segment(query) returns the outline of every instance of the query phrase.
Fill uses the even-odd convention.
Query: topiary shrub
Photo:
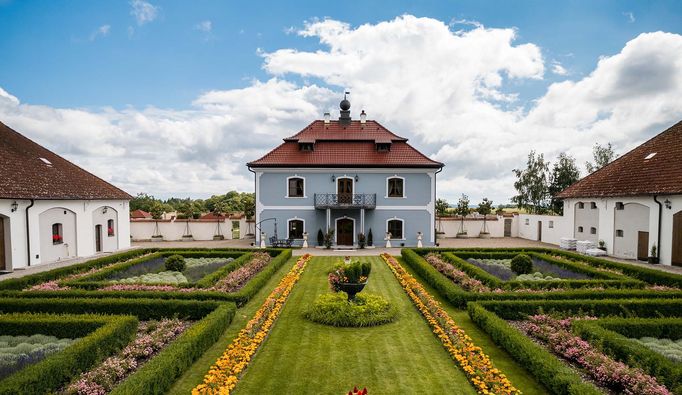
[[[319,229],[317,235],[317,240],[318,246],[324,246],[324,234],[322,230],[323,229]]]
[[[527,274],[531,273],[533,269],[533,265],[532,260],[528,255],[524,254],[518,254],[512,258],[511,263],[511,270],[518,274],[518,275]]]
[[[171,255],[165,259],[164,263],[166,270],[170,271],[174,271],[181,272],[186,268],[185,260],[183,256],[179,255]]]

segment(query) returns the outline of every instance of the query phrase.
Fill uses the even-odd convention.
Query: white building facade
[[[9,271],[79,257],[83,257],[130,248],[129,195],[121,190],[78,167],[0,123],[0,270]]]

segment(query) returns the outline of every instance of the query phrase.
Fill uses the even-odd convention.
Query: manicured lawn
[[[393,323],[373,328],[335,328],[309,322],[302,316],[305,309],[317,295],[328,291],[326,274],[338,257],[320,257],[312,260],[299,282],[294,289],[274,328],[235,389],[237,394],[275,393],[290,394],[298,393],[333,394],[347,393],[354,385],[367,387],[371,393],[443,393],[474,394],[472,387],[431,331],[384,262],[377,257],[361,257],[372,262],[373,270],[366,291],[381,294],[397,306],[400,312],[398,320]],[[230,330],[237,331],[243,323],[241,311]]]
[[[486,354],[490,357],[496,367],[504,372],[510,380],[514,386],[527,395],[536,394],[548,394],[549,392],[539,383],[535,379],[531,373],[516,363],[512,357],[505,351],[499,348],[489,336],[479,328],[470,318],[467,311],[456,308],[451,305],[440,296],[437,291],[432,288],[415,273],[409,266],[404,263],[400,257],[396,257],[401,264],[410,274],[416,278],[429,293],[441,303],[441,305],[453,319],[473,340],[475,344],[483,349]]]
[[[230,343],[253,316],[258,309],[263,303],[265,299],[285,274],[289,271],[296,261],[297,257],[292,257],[289,261],[285,263],[247,304],[238,310],[231,324],[225,331],[221,339],[205,352],[189,370],[185,372],[170,390],[168,394],[175,395],[188,395],[194,387],[202,382],[204,376],[215,362],[222,354]]]

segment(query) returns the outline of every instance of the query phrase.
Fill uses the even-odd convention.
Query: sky
[[[611,142],[620,155],[682,119],[682,1],[420,1],[299,1],[295,2],[161,1],[32,1],[0,0],[0,121],[77,164],[132,194],[202,198],[232,190],[253,191],[253,177],[244,163],[255,160],[329,110],[335,117],[344,91],[349,90],[353,117],[362,110],[429,156],[446,164],[439,177],[438,194],[453,203],[464,192],[474,203],[485,197],[504,204],[514,195],[512,169],[524,166],[529,150],[537,150],[553,163],[561,151],[575,157],[583,173],[594,144]]]

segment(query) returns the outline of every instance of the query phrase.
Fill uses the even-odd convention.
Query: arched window
[[[597,209],[597,205],[596,202],[591,202],[591,209]]]
[[[108,236],[110,237],[115,236],[114,221],[113,219],[109,219],[108,221],[107,219],[107,228]]]
[[[391,219],[387,221],[387,232],[391,232],[391,239],[404,239],[404,221],[400,219]]]
[[[303,239],[304,227],[304,221],[299,219],[289,219],[288,222],[288,238],[299,239]]]
[[[582,202],[578,202],[578,209],[584,209],[584,203]]]
[[[304,179],[301,177],[287,177],[288,188],[287,193],[287,197],[305,197]]]
[[[54,223],[52,226],[52,240],[54,245],[63,243],[63,227],[61,223]]]
[[[387,197],[400,197],[400,198],[404,197],[404,178],[395,176],[387,179]]]

